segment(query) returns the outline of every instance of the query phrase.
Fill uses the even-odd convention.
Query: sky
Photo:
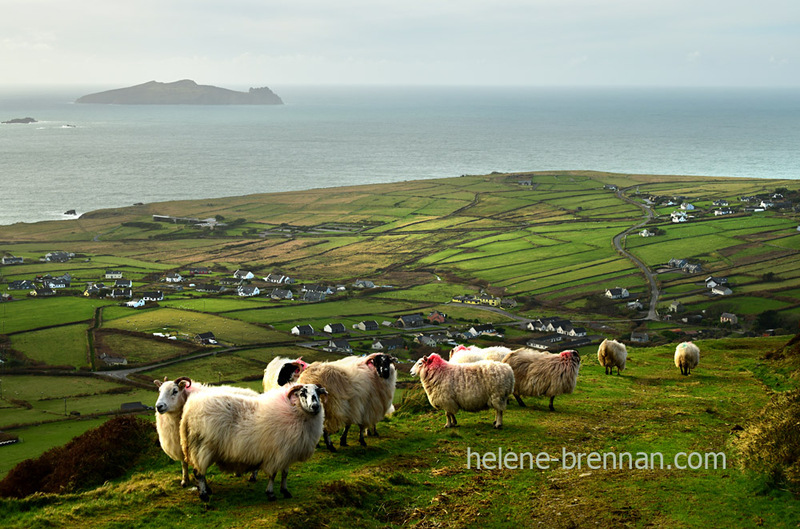
[[[800,1],[794,0],[178,0],[1,0],[0,5],[0,86],[65,85],[129,86],[153,80],[167,82],[184,79],[231,88],[282,85],[476,85],[563,86],[800,86]]]

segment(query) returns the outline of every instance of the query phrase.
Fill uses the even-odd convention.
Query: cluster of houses
[[[220,294],[230,292],[235,293],[241,297],[254,297],[264,295],[274,300],[291,300],[296,299],[307,302],[317,302],[324,301],[327,297],[347,290],[347,285],[339,285],[333,286],[318,284],[304,284],[297,288],[293,286],[298,282],[289,276],[279,273],[271,273],[258,280],[252,271],[241,269],[235,271],[231,277],[225,277],[218,279],[216,284],[209,281],[197,282],[197,276],[209,275],[210,271],[207,267],[195,267],[188,270],[189,277],[184,277],[178,272],[170,272],[163,278],[166,282],[172,284],[174,288],[182,289],[180,285],[188,280],[192,281],[191,285],[197,292],[213,294]],[[366,289],[379,288],[370,280],[357,279],[352,286],[359,289]]]
[[[589,344],[592,340],[588,336],[587,330],[583,327],[575,327],[570,320],[559,317],[548,317],[536,319],[527,324],[527,329],[531,331],[547,334],[532,339],[527,342],[528,347],[543,350],[548,350],[553,348],[570,347],[576,347]]]
[[[683,258],[672,258],[668,263],[668,267],[681,270],[684,272],[689,273],[698,273],[702,272],[702,265],[698,263],[690,263],[687,259]]]
[[[709,276],[705,281],[706,288],[709,289],[712,295],[727,296],[733,293],[731,289],[729,288],[727,279],[719,277]]]

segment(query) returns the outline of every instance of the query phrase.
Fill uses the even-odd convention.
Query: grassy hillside
[[[503,430],[491,429],[491,412],[459,413],[459,428],[443,430],[443,413],[433,411],[410,389],[395,416],[380,426],[381,438],[368,438],[368,449],[355,445],[333,454],[319,448],[310,461],[293,467],[288,484],[295,498],[268,504],[264,495],[265,480],[255,484],[213,470],[209,477],[214,494],[209,505],[202,505],[195,491],[179,488],[179,465],[155,449],[125,477],[91,490],[61,495],[40,495],[21,500],[1,500],[0,521],[7,527],[62,525],[155,527],[179,518],[214,526],[309,526],[383,527],[390,523],[424,527],[459,527],[478,524],[491,527],[542,525],[550,527],[634,526],[682,527],[707,525],[793,527],[800,521],[800,504],[790,493],[772,485],[767,475],[744,470],[736,439],[769,400],[770,391],[797,386],[786,365],[764,360],[764,354],[785,344],[786,338],[701,341],[701,367],[685,378],[672,363],[673,347],[631,348],[627,370],[620,376],[606,376],[591,354],[584,357],[576,393],[556,398],[556,413],[547,412],[545,399],[529,399],[529,409],[510,403]],[[480,453],[488,466],[494,466],[484,453],[547,454],[559,460],[523,468],[508,458],[504,469],[475,469],[478,459],[474,454],[467,469],[468,453]],[[643,452],[658,468],[589,468],[584,455],[581,468],[574,465],[577,454],[631,454],[641,467]],[[700,465],[700,454],[717,453],[717,468],[679,468]]]
[[[447,313],[448,321],[424,331],[463,331],[475,323],[493,323],[505,337],[476,339],[469,343],[519,345],[538,335],[523,328],[527,320],[544,316],[568,317],[595,337],[630,338],[631,330],[646,331],[655,346],[629,345],[629,369],[620,377],[604,377],[595,359],[597,343],[578,347],[584,358],[576,394],[556,399],[557,414],[510,405],[504,431],[490,429],[489,413],[462,414],[458,430],[441,430],[444,418],[431,410],[412,385],[398,391],[398,411],[367,450],[353,447],[333,456],[323,451],[292,471],[289,485],[296,499],[264,505],[264,482],[254,485],[217,473],[210,478],[215,494],[209,509],[176,484],[179,468],[156,448],[122,479],[88,491],[3,501],[1,523],[18,527],[42,525],[153,526],[185,516],[213,525],[316,525],[376,527],[406,522],[421,527],[531,525],[568,527],[633,525],[694,526],[712,518],[731,526],[798,524],[797,504],[780,481],[756,470],[743,471],[734,440],[774,395],[797,387],[796,365],[787,358],[764,360],[789,337],[758,338],[767,328],[788,334],[796,329],[800,299],[800,217],[791,207],[750,213],[741,197],[781,193],[800,205],[798,181],[652,176],[570,171],[489,175],[145,205],[92,212],[76,220],[0,226],[0,255],[24,257],[25,264],[0,266],[0,292],[14,298],[0,304],[0,427],[25,442],[0,447],[0,479],[19,461],[38,456],[116,415],[124,403],[154,404],[153,379],[183,375],[211,383],[231,383],[257,389],[264,366],[277,354],[314,361],[338,357],[322,350],[330,338],[347,338],[357,354],[371,352],[372,340],[402,332],[386,324],[405,314]],[[467,470],[467,449],[521,453],[660,452],[669,463],[678,452],[725,452],[726,470],[609,470],[583,469]],[[135,292],[163,291],[165,300],[135,310],[105,296],[84,296],[85,284],[103,281],[106,270],[121,270]],[[661,321],[642,321],[645,312],[626,309],[627,300],[649,301],[649,287],[642,271],[613,248],[612,238],[631,229],[622,244],[657,276]],[[72,284],[52,297],[36,298],[8,287],[9,282],[70,273]],[[670,361],[676,342],[697,339],[703,350],[700,369],[685,379]],[[200,291],[202,284],[223,285],[239,269],[252,271],[259,296],[240,297],[233,286],[220,295]],[[502,311],[450,302],[453,296],[482,292],[508,300]],[[271,299],[267,293],[277,286],[262,279],[272,272],[295,278],[292,300]],[[672,224],[669,213],[679,207],[647,202],[657,196],[695,204],[688,223]],[[211,229],[154,220],[153,215],[218,219],[223,224]],[[321,302],[303,302],[301,285],[329,285],[334,293]],[[436,349],[419,346],[408,333],[398,356],[407,361]],[[704,281],[710,275],[727,278],[731,296],[712,296]],[[674,257],[703,265],[702,273],[688,274],[665,266]],[[40,258],[56,249],[76,254],[66,263],[41,262]],[[656,216],[645,225],[659,235],[644,238],[637,235],[649,204]],[[733,216],[715,216],[713,201],[725,199],[737,210]],[[613,286],[629,289],[631,299],[611,301],[602,294]],[[122,380],[97,375],[106,370],[143,368]],[[333,337],[320,331],[331,322],[343,323],[347,332]],[[297,325],[312,325],[317,335],[301,338],[290,333]],[[377,320],[379,330],[364,332],[352,327],[363,320]],[[180,272],[185,280],[177,287],[164,281],[167,272]],[[200,344],[196,336],[211,330],[219,344]],[[722,312],[737,313],[739,324],[720,324]],[[373,280],[377,288],[355,288],[357,279]],[[681,302],[683,312],[669,314],[672,302]],[[207,267],[209,274],[191,274],[192,267]]]

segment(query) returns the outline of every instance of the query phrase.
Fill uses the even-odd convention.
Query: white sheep
[[[598,361],[605,369],[605,374],[613,374],[613,368],[617,366],[617,374],[624,370],[626,366],[627,351],[625,345],[614,340],[604,339],[597,350]]]
[[[512,350],[502,346],[495,346],[484,348],[472,345],[468,346],[460,345],[451,350],[449,363],[470,363],[485,360],[491,360],[501,362],[506,355]]]
[[[224,471],[243,472],[257,470],[263,470],[270,479],[265,493],[270,501],[276,499],[273,489],[275,477],[281,472],[280,491],[285,498],[291,497],[286,485],[289,467],[292,463],[309,459],[313,453],[322,433],[324,412],[320,396],[326,394],[325,388],[310,384],[278,388],[257,396],[199,393],[187,401],[180,425],[181,445],[185,458],[193,468],[201,500],[208,501],[211,491],[206,481],[206,473],[209,466],[215,463]]]
[[[381,420],[386,413],[378,413],[378,405],[384,406],[380,395],[376,394],[375,377],[375,368],[367,363],[365,358],[351,356],[331,362],[314,362],[305,369],[298,379],[298,383],[320,385],[328,390],[323,438],[327,448],[331,451],[337,451],[330,439],[330,435],[344,428],[340,441],[340,446],[347,446],[347,434],[351,424],[359,425],[359,443],[366,448],[366,443],[363,433],[365,429]]]
[[[575,388],[580,365],[580,357],[577,351],[571,350],[564,351],[559,354],[535,351],[524,348],[510,352],[502,361],[511,366],[514,372],[516,382],[513,394],[520,406],[526,406],[520,396],[545,396],[550,397],[549,410],[555,411],[553,404],[555,396],[572,393]]]
[[[264,392],[288,384],[292,384],[296,382],[302,372],[308,365],[301,357],[294,360],[282,357],[275,357],[267,366],[264,371],[263,382],[263,386]]]
[[[466,411],[479,411],[491,407],[496,411],[493,426],[501,429],[503,413],[506,408],[509,395],[514,391],[514,373],[509,365],[487,360],[466,364],[455,364],[442,359],[437,353],[419,359],[410,371],[412,375],[419,376],[430,403],[435,409],[443,409],[446,414],[445,428],[457,426],[456,413],[460,408]]]
[[[395,366],[398,360],[393,356],[381,353],[376,353],[366,357],[364,360],[365,364],[374,368],[375,372],[375,398],[370,400],[373,406],[369,413],[373,416],[366,419],[378,419],[369,423],[370,433],[374,436],[378,436],[376,423],[394,412],[393,402],[396,386],[397,372]]]
[[[692,369],[696,368],[699,363],[699,358],[700,350],[693,342],[681,342],[676,348],[674,358],[675,365],[680,368],[682,375],[688,376],[691,372]]]
[[[181,486],[186,487],[189,481],[188,466],[182,451],[180,441],[180,422],[185,405],[189,396],[202,392],[221,393],[238,393],[244,395],[255,396],[259,393],[249,389],[230,386],[209,386],[198,383],[194,383],[187,377],[180,377],[173,381],[169,381],[166,376],[163,381],[154,380],[155,385],[159,388],[159,395],[155,405],[156,426],[160,444],[164,452],[172,459],[181,462],[182,468]],[[251,481],[255,481],[256,477],[255,473],[251,475]]]

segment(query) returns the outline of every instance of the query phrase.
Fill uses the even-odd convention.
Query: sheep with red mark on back
[[[496,411],[493,426],[502,429],[503,413],[506,408],[508,399],[514,388],[514,372],[507,364],[487,360],[464,364],[451,363],[443,359],[436,353],[419,359],[410,371],[412,375],[419,376],[430,403],[434,408],[444,410],[446,414],[445,428],[458,426],[455,415],[458,410],[477,411],[492,408]]]
[[[550,397],[549,410],[555,411],[553,403],[555,396],[572,393],[576,386],[580,363],[580,356],[578,352],[573,350],[567,350],[558,354],[554,354],[523,348],[511,352],[502,361],[512,367],[515,377],[514,396],[520,406],[525,406],[521,396],[543,396]]]

